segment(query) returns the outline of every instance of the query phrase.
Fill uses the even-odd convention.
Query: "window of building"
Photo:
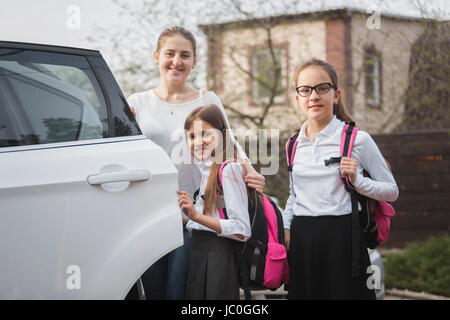
[[[380,56],[373,47],[366,49],[364,64],[365,78],[365,96],[367,105],[372,106],[379,107],[381,104],[381,61]]]
[[[251,57],[251,72],[252,76],[251,83],[251,90],[252,104],[257,105],[270,103],[270,99],[274,96],[273,103],[277,104],[285,102],[287,61],[286,60],[286,46],[278,46],[273,48],[275,59],[273,59],[269,48],[259,48],[252,50]]]

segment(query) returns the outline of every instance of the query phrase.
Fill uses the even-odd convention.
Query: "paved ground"
[[[429,294],[422,292],[420,293],[407,290],[388,289],[385,296],[383,300],[450,300],[450,298]],[[252,291],[252,300],[267,300],[269,299],[286,300],[287,292],[282,287],[275,291],[268,290],[260,291]],[[244,294],[241,289],[241,300],[244,300]]]

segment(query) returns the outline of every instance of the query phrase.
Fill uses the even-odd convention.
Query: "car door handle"
[[[106,183],[123,182],[136,182],[149,180],[151,175],[148,170],[127,170],[123,171],[104,173],[93,175],[88,176],[87,180],[89,184],[94,185],[98,185]]]

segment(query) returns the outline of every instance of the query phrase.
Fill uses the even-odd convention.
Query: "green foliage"
[[[405,252],[400,254],[389,254],[385,263],[386,279],[386,286],[390,288],[407,289],[419,292],[424,291],[428,293],[436,294],[450,297],[450,236],[446,235],[441,237],[433,237],[423,242],[414,242],[409,244],[406,248]]]

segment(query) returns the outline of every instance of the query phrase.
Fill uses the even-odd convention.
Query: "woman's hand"
[[[357,175],[356,170],[357,163],[354,159],[346,157],[342,157],[340,164],[340,169],[342,177],[343,176],[348,176],[349,179],[352,184],[354,184],[356,180]]]
[[[290,241],[290,230],[286,229],[284,229],[284,243],[287,251],[289,251]]]
[[[135,118],[136,118],[136,113],[134,108],[130,106],[131,113],[132,113]]]
[[[256,189],[257,192],[262,193],[263,193],[263,189],[265,185],[265,179],[262,175],[255,171],[244,176],[244,180],[248,187]]]
[[[180,207],[183,211],[191,220],[196,221],[196,218],[200,215],[197,210],[196,210],[192,200],[187,193],[188,192],[181,191],[177,191],[178,196],[179,194],[178,203]]]
[[[257,192],[262,193],[263,193],[263,189],[265,185],[265,180],[264,176],[260,174],[255,170],[251,164],[247,163],[243,164],[242,165],[244,169],[244,181],[247,185],[247,186],[251,188],[256,189]]]

